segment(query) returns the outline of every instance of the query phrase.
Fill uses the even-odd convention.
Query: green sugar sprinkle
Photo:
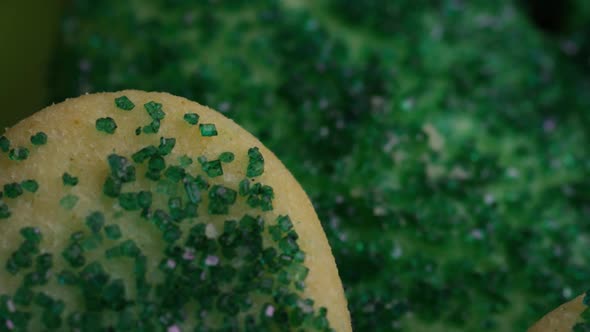
[[[149,208],[152,203],[152,193],[147,191],[142,191],[138,193],[121,193],[118,198],[119,204],[123,209],[128,211],[132,211]]]
[[[10,217],[11,216],[11,212],[9,208],[5,203],[0,200],[0,219],[6,219]]]
[[[106,196],[113,197],[113,198],[118,196],[119,195],[121,191],[122,185],[121,181],[111,176],[108,176],[103,185],[103,192]]]
[[[159,149],[152,145],[145,147],[138,151],[132,155],[132,158],[135,163],[142,163],[149,158],[158,154],[159,153]]]
[[[264,171],[264,159],[262,155],[259,151],[258,147],[253,147],[248,150],[248,154],[249,162],[247,168],[246,175],[249,177],[254,177],[262,175]]]
[[[0,136],[0,150],[3,152],[8,152],[10,149],[11,142],[10,141],[7,137],[3,136]]]
[[[194,113],[185,113],[183,119],[188,123],[192,125],[196,125],[198,122],[200,117],[198,114]]]
[[[69,194],[65,196],[60,200],[60,205],[67,210],[72,210],[75,206],[77,203],[79,199],[76,195]]]
[[[77,275],[71,271],[67,270],[63,270],[57,274],[57,278],[58,284],[63,285],[67,285],[71,286],[77,284],[79,280],[78,279]]]
[[[237,192],[229,188],[219,185],[214,185],[210,190],[208,195],[209,199],[209,203],[208,210],[210,214],[217,215],[224,214],[228,214],[230,205],[234,204],[236,200]]]
[[[63,185],[68,186],[75,186],[79,183],[79,179],[78,178],[73,176],[66,172],[62,175],[62,179]]]
[[[200,124],[199,126],[200,132],[203,137],[206,137],[217,136],[218,134],[215,124]]]
[[[19,232],[24,239],[29,242],[33,243],[38,244],[41,242],[43,237],[41,232],[39,228],[35,227],[32,227],[28,226],[30,227],[25,227],[21,228]]]
[[[133,102],[130,100],[129,100],[127,96],[123,96],[115,98],[115,104],[118,108],[123,110],[128,111],[132,110],[135,106]]]
[[[104,230],[105,234],[109,239],[114,240],[121,238],[122,234],[122,233],[118,225],[114,224],[109,224],[104,227]]]
[[[81,245],[76,241],[74,241],[67,246],[62,252],[62,257],[73,267],[81,267],[85,264],[86,260],[83,254],[83,249]]]
[[[47,142],[47,135],[43,132],[39,132],[29,138],[32,144],[36,146],[45,145]]]
[[[116,154],[112,154],[108,156],[108,162],[111,172],[111,176],[116,179],[123,183],[127,183],[132,182],[136,180],[136,172],[135,168],[131,162],[125,157]]]
[[[18,148],[11,149],[9,152],[9,159],[16,161],[22,161],[28,159],[29,155],[29,151],[27,148],[21,147],[16,147]]]
[[[158,151],[161,156],[165,156],[171,153],[176,143],[176,139],[174,138],[167,138],[161,137],[160,140],[160,144],[158,148]]]
[[[105,117],[107,118],[100,118],[96,120],[95,126],[98,131],[104,132],[108,134],[114,134],[117,128],[117,126],[114,120],[110,117]]]
[[[103,226],[105,222],[105,219],[104,214],[98,211],[96,211],[91,213],[91,214],[87,216],[85,222],[88,228],[94,233],[99,233]]]
[[[31,180],[26,180],[20,183],[23,189],[32,193],[35,193],[39,189],[39,185],[37,181],[30,179]]]
[[[234,153],[230,152],[224,152],[220,154],[219,159],[221,162],[225,163],[229,163],[233,161],[235,157]]]
[[[179,156],[178,160],[180,164],[180,166],[185,167],[186,167],[190,166],[193,162],[192,158],[186,155],[184,155],[180,157]]]
[[[166,178],[167,178],[175,183],[180,181],[185,177],[186,173],[185,169],[183,167],[177,166],[171,166],[166,169],[166,170],[164,174]]]
[[[162,104],[154,102],[155,101],[151,101],[145,104],[144,103],[144,107],[151,118],[155,121],[159,121],[165,118],[165,113],[162,109]]]
[[[8,183],[3,186],[5,196],[9,198],[16,198],[23,194],[23,189],[19,183]]]
[[[158,133],[161,126],[161,124],[159,120],[153,120],[151,123],[143,127],[143,133],[148,134],[153,134]]]
[[[256,183],[247,189],[242,190],[242,187],[240,187],[240,193],[242,196],[244,191],[248,196],[247,203],[250,207],[255,208],[259,207],[263,211],[269,211],[273,209],[272,203],[272,199],[274,199],[274,193],[273,188],[267,185],[263,185],[260,183]]]
[[[201,163],[202,170],[210,177],[216,177],[222,175],[223,175],[223,171],[221,161],[219,160],[207,161],[204,158],[199,160]]]

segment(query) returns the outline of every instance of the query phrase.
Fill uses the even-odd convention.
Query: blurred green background
[[[13,0],[0,4],[2,53],[0,87],[3,103],[1,124],[6,127],[42,106],[87,92],[132,88],[167,91],[212,106],[232,118],[260,138],[287,165],[312,198],[332,246],[346,290],[355,331],[523,331],[544,313],[590,287],[590,233],[590,2],[583,0],[557,1],[364,0],[278,1],[267,0],[185,1],[181,0],[109,1],[74,0],[62,8],[39,0],[35,7]]]

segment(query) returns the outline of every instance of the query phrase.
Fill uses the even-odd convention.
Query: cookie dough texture
[[[144,226],[138,221],[110,220],[108,216],[115,215],[120,208],[114,199],[104,196],[102,186],[109,171],[106,157],[113,153],[128,157],[149,144],[157,146],[161,137],[175,137],[176,145],[168,159],[177,160],[186,154],[195,160],[188,168],[202,174],[197,156],[205,156],[210,160],[217,159],[221,153],[228,151],[235,153],[235,160],[223,164],[223,175],[207,179],[211,185],[222,184],[237,190],[240,181],[246,178],[249,148],[258,147],[265,160],[265,171],[256,180],[274,188],[273,216],[289,215],[299,236],[298,245],[306,254],[304,265],[309,269],[302,298],[312,298],[315,302],[314,308],[327,307],[330,326],[336,331],[351,331],[349,314],[342,286],[331,250],[311,202],[299,184],[272,152],[267,149],[255,138],[231,120],[212,110],[189,100],[168,94],[128,90],[115,93],[101,93],[83,96],[50,106],[7,130],[5,136],[9,138],[13,147],[22,146],[30,150],[29,159],[22,161],[9,160],[7,153],[0,155],[0,185],[34,179],[40,184],[37,193],[26,193],[15,199],[5,199],[13,214],[1,223],[0,262],[4,263],[23,240],[18,231],[25,226],[38,226],[43,234],[42,248],[55,253],[54,263],[56,272],[65,265],[59,254],[63,249],[69,234],[83,227],[84,218],[93,210],[100,209],[108,213],[106,224],[116,222],[124,234],[132,234],[142,251],[148,255],[161,249],[161,233],[139,229]],[[231,206],[229,215],[211,216],[206,211],[207,196],[199,206],[199,220],[209,224],[208,235],[216,236],[223,233],[223,221],[252,213],[252,208],[244,204]],[[143,106],[151,100],[161,104],[166,115],[157,134],[136,134],[136,128],[149,124],[151,120]],[[187,113],[197,113],[201,124],[214,123],[219,135],[210,137],[202,137],[198,126],[189,125],[182,117]],[[0,274],[0,293],[12,293],[19,283],[22,276],[11,276],[3,270]],[[114,119],[117,127],[113,135],[96,130],[96,119],[108,117]],[[116,107],[113,99],[125,95],[136,105],[132,111],[126,111]],[[43,290],[52,296],[65,297],[66,304],[77,301],[59,287],[47,287]],[[48,142],[42,146],[32,146],[29,137],[41,131],[47,134]],[[65,208],[59,201],[68,194],[79,198],[71,211]],[[66,172],[80,179],[77,186],[64,186],[61,176]],[[138,168],[138,183],[129,184],[131,189],[148,182],[139,176],[143,169]],[[151,260],[152,268],[156,268],[157,261]]]

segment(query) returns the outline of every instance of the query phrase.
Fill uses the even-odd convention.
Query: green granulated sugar
[[[248,154],[249,162],[247,167],[246,174],[249,177],[254,177],[262,175],[264,171],[264,159],[262,155],[257,147],[253,147],[248,150]]]
[[[36,146],[45,145],[47,142],[48,137],[47,136],[44,132],[39,132],[30,137],[30,142],[34,145]]]
[[[94,233],[99,233],[103,226],[105,222],[105,218],[103,213],[98,211],[94,211],[96,212],[93,212],[87,216],[85,222],[88,228]]]
[[[8,183],[3,186],[4,194],[6,197],[11,198],[16,198],[23,194],[23,189],[20,183]]]
[[[206,161],[201,163],[201,167],[204,172],[210,177],[215,177],[223,175],[223,171],[221,161],[219,160],[213,160],[211,161]]]
[[[62,257],[73,267],[80,267],[84,265],[86,261],[85,257],[83,255],[83,249],[81,245],[77,242],[73,242],[64,249],[62,253]]]
[[[185,113],[183,117],[185,121],[191,125],[197,125],[200,117],[198,114],[194,113]]]
[[[118,197],[119,204],[124,210],[131,211],[139,210],[140,209],[139,200],[139,195],[136,193],[121,193]]]
[[[107,196],[112,197],[116,197],[120,194],[122,186],[122,182],[118,179],[115,178],[111,176],[106,179],[103,185],[103,193]]]
[[[9,208],[6,203],[4,203],[1,199],[0,201],[0,219],[8,219],[12,214]]]
[[[152,156],[149,160],[148,164],[148,168],[150,171],[159,172],[163,171],[166,167],[166,162],[164,158],[162,156],[156,155],[157,156]]]
[[[186,155],[182,155],[184,156],[179,157],[179,161],[180,165],[181,166],[185,168],[191,165],[193,162],[192,158]]]
[[[231,189],[221,185],[214,185],[209,191],[208,198],[209,196],[209,214],[227,214],[229,211],[229,206],[235,203],[237,194],[237,192]]]
[[[79,181],[78,177],[75,177],[70,174],[66,172],[62,175],[62,181],[65,187],[66,186],[75,186],[77,185]]]
[[[16,161],[22,161],[28,159],[29,155],[30,154],[28,149],[23,147],[16,147],[18,148],[11,149],[9,152],[9,159]]]
[[[144,107],[150,117],[155,121],[159,121],[164,119],[165,117],[165,113],[162,109],[162,104],[152,101],[149,102],[145,104],[144,103]]]
[[[153,134],[158,133],[161,126],[161,124],[159,120],[153,120],[151,123],[143,127],[143,133],[148,134]]]
[[[144,209],[149,208],[152,204],[152,193],[148,191],[141,191],[137,194],[137,198],[139,206]]]
[[[160,144],[158,148],[158,152],[160,156],[165,156],[171,153],[174,148],[176,144],[176,139],[174,138],[167,138],[161,137],[160,140]]]
[[[239,193],[241,196],[245,196],[249,194],[250,190],[250,180],[248,179],[243,179],[239,184]]]
[[[159,153],[159,149],[156,147],[152,145],[151,145],[141,149],[132,155],[132,158],[134,162],[138,163],[142,163],[146,160],[153,156],[157,155]]]
[[[203,137],[206,137],[217,136],[218,134],[215,124],[200,124],[199,126],[200,132]]]
[[[60,202],[59,202],[62,207],[67,210],[72,210],[76,205],[79,199],[76,195],[69,194],[60,199]]]
[[[135,181],[136,177],[136,170],[134,166],[126,157],[115,154],[110,154],[107,159],[111,172],[111,176],[116,179],[124,183],[129,183]]]
[[[178,182],[182,180],[185,176],[186,172],[184,168],[179,166],[171,166],[166,169],[165,174],[164,172],[165,177],[174,182]]]
[[[107,118],[100,118],[96,120],[95,126],[96,130],[109,134],[114,134],[117,128],[117,126],[114,119],[110,117],[105,117]]]
[[[21,187],[25,190],[29,192],[34,193],[39,189],[39,185],[37,181],[36,180],[28,179],[30,180],[25,180],[21,182]]]
[[[219,159],[221,162],[225,163],[229,163],[233,161],[235,157],[233,153],[231,152],[224,152],[220,154]]]
[[[78,278],[76,274],[69,270],[63,270],[57,274],[57,278],[58,284],[63,285],[70,285],[68,286],[76,285],[78,282]]]
[[[104,230],[105,234],[109,239],[114,240],[121,238],[122,234],[122,233],[119,226],[115,224],[109,224],[104,227]]]
[[[256,183],[247,189],[242,186],[242,183],[240,183],[240,190],[248,195],[247,199],[247,203],[250,207],[255,208],[260,207],[262,211],[269,211],[273,209],[272,203],[272,199],[274,199],[274,193],[273,188],[267,185],[263,185],[260,183]]]
[[[125,96],[120,96],[122,97],[118,97],[114,100],[116,107],[117,107],[122,110],[128,111],[132,110],[135,106],[133,102],[127,97]]]
[[[39,228],[35,227],[33,227],[27,226],[29,227],[25,227],[21,228],[19,232],[24,239],[29,242],[33,243],[38,244],[42,241],[43,237],[43,236]]]
[[[0,151],[4,152],[8,152],[10,149],[11,144],[10,140],[6,137],[4,136],[0,136]]]

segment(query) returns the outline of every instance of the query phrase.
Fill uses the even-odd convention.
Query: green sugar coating
[[[31,180],[23,180],[25,181],[21,182],[21,186],[23,189],[32,193],[36,193],[39,188],[39,185],[37,181],[35,180],[29,179]]]
[[[109,239],[114,240],[120,239],[122,235],[122,233],[119,226],[115,224],[109,224],[104,227],[104,230],[105,234]]]
[[[165,156],[171,153],[174,148],[176,143],[176,139],[174,138],[166,138],[162,137],[160,140],[160,144],[158,148],[158,152],[160,156]]]
[[[127,111],[128,111],[132,110],[135,106],[133,102],[126,96],[120,96],[122,97],[118,97],[114,100],[116,107],[117,107],[122,110]]]
[[[250,207],[255,208],[259,207],[263,211],[269,211],[273,209],[272,202],[273,197],[274,199],[274,192],[272,187],[259,183],[249,186],[249,181],[245,180],[248,185],[247,189],[241,182],[240,187],[240,195],[245,196],[247,195],[247,203]]]
[[[248,154],[249,162],[247,168],[246,175],[249,177],[254,177],[262,175],[264,171],[264,159],[262,155],[257,147],[253,147],[248,150]]]
[[[216,160],[208,161],[204,158],[198,160],[201,164],[201,167],[204,172],[210,177],[215,177],[223,175],[223,171],[221,162],[220,160]]]
[[[181,167],[186,167],[190,166],[193,162],[192,158],[186,155],[182,155],[184,156],[179,157],[179,162]]]
[[[114,119],[110,117],[105,117],[107,118],[100,118],[96,120],[95,126],[96,130],[109,134],[114,134],[117,128],[117,126]]]
[[[153,120],[151,123],[143,127],[142,131],[146,134],[153,134],[158,133],[160,128],[161,124],[159,120]]]
[[[91,214],[87,216],[85,222],[88,228],[94,233],[99,233],[103,226],[105,222],[105,218],[103,213],[98,211],[96,211],[91,213]]]
[[[12,214],[7,204],[5,203],[0,199],[0,219],[9,219]]]
[[[197,125],[200,117],[198,114],[194,113],[186,113],[183,117],[185,121],[191,125]]]
[[[44,132],[39,132],[30,137],[30,142],[34,145],[36,146],[45,145],[47,142],[48,137],[47,136]]]
[[[203,137],[206,137],[217,136],[218,134],[215,124],[199,124],[199,126],[200,132]]]
[[[223,152],[217,160],[208,161],[205,157],[198,157],[201,168],[189,167],[193,161],[189,156],[175,157],[181,165],[169,165],[177,139],[161,137],[159,147],[151,145],[138,150],[129,157],[113,153],[104,157],[103,198],[108,205],[97,204],[80,222],[74,212],[67,222],[79,222],[58,253],[50,253],[43,247],[42,236],[38,228],[25,227],[20,230],[24,240],[5,261],[5,272],[21,279],[13,295],[0,295],[0,317],[10,321],[14,329],[27,330],[35,326],[42,330],[106,330],[119,331],[140,330],[151,331],[184,329],[188,319],[197,331],[223,330],[270,331],[285,328],[304,331],[333,331],[327,321],[325,308],[314,308],[314,300],[301,297],[309,270],[305,265],[305,254],[298,245],[298,237],[288,216],[276,216],[266,212],[272,210],[273,188],[256,182],[245,190],[222,185],[209,185],[207,178],[223,175],[222,162],[232,162],[235,157],[233,152]],[[240,199],[251,207],[252,214],[247,213],[235,220],[226,220],[220,234],[211,229],[210,215],[227,215]],[[26,191],[37,193],[39,186],[35,180],[25,180],[20,183],[6,183],[1,198],[16,198]],[[79,295],[72,304],[46,291],[56,285]],[[67,211],[73,210],[79,200],[77,195],[67,194],[60,199],[60,205]],[[79,179],[66,172],[62,176],[63,186],[78,186]],[[119,224],[131,224],[141,222],[140,228],[124,236]],[[7,204],[0,201],[0,218],[8,218],[11,214]],[[108,212],[100,211],[106,206],[114,206],[114,219],[107,225]],[[162,105],[151,101],[145,108],[157,115]],[[198,209],[203,197],[209,201],[201,218]],[[147,256],[142,250],[147,247],[160,251],[156,256]],[[118,264],[129,266],[129,270],[112,268]],[[256,148],[255,163],[263,159]],[[252,159],[252,151],[241,152]],[[150,237],[148,245],[145,241],[146,234]],[[129,191],[131,185],[140,189]],[[152,232],[160,235],[154,238]]]
[[[221,162],[225,163],[229,163],[233,161],[235,157],[233,153],[228,151],[220,154],[219,159]]]
[[[18,148],[10,149],[9,154],[9,159],[16,161],[22,161],[28,159],[30,153],[28,149],[23,147],[16,147]]]
[[[235,203],[237,194],[235,190],[225,187],[221,185],[214,185],[209,191],[209,205],[208,209],[209,213],[214,215],[221,214],[227,214],[229,211],[229,207]]]
[[[162,104],[152,101],[149,102],[145,104],[144,103],[144,107],[147,112],[151,118],[155,121],[159,121],[164,119],[165,117],[165,113],[162,109]]]
[[[20,183],[8,183],[3,186],[3,190],[5,196],[9,198],[16,198],[23,194],[23,189]]]
[[[62,181],[65,186],[75,186],[77,185],[79,181],[78,177],[75,177],[70,174],[66,172],[62,175]]]
[[[67,210],[71,210],[75,207],[79,200],[79,198],[75,195],[69,194],[61,198],[59,202],[62,207]]]

